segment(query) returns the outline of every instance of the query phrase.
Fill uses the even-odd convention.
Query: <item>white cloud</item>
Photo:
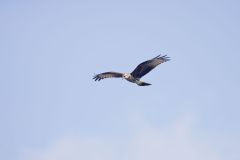
[[[22,159],[27,160],[150,160],[158,160],[162,159],[167,160],[212,160],[219,159],[219,155],[217,155],[215,149],[205,140],[197,135],[193,130],[194,121],[193,116],[189,115],[182,117],[166,128],[161,128],[153,127],[144,121],[144,119],[134,115],[131,125],[138,127],[133,129],[134,133],[130,137],[126,137],[123,141],[120,146],[116,143],[104,137],[93,137],[71,136],[61,138],[55,143],[40,151],[31,151],[29,150],[23,154]],[[141,121],[141,124],[137,123]]]
[[[73,136],[68,136],[60,139],[54,144],[43,150],[34,151],[32,150],[25,151],[25,152],[22,157],[22,160],[112,160],[114,151],[113,148],[110,143],[107,142],[102,139],[91,137],[92,138],[88,138]]]
[[[193,129],[194,120],[191,114],[183,117],[179,119],[170,126],[166,128],[158,128],[147,126],[140,132],[136,133],[129,146],[128,153],[125,160],[147,160],[145,159],[157,160],[161,159],[168,160],[203,160],[201,159],[208,160],[214,160],[219,158],[212,147],[205,141],[204,141],[194,134]]]

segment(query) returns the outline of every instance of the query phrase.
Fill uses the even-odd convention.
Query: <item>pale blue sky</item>
[[[240,116],[240,77],[239,66],[240,52],[240,2],[236,0],[166,1],[149,0],[145,1],[55,1],[18,1],[10,0],[0,2],[0,71],[1,75],[0,84],[0,159],[9,160],[24,160],[73,159],[95,160],[94,154],[100,159],[108,160],[175,159],[207,159],[240,160]],[[140,87],[119,79],[106,80],[99,82],[92,81],[93,74],[108,71],[130,72],[141,62],[154,57],[159,54],[167,54],[172,60],[158,67],[143,78],[147,82],[154,84],[148,87]]]

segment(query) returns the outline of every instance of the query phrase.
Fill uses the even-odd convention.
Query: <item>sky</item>
[[[150,159],[155,160],[163,159],[168,160],[240,160],[240,116],[240,82],[239,66],[240,52],[240,9],[240,2],[236,0],[206,0],[196,1],[185,0],[181,1],[173,0],[165,1],[161,0],[135,1],[82,0],[78,1],[54,0],[31,1],[1,0],[0,5],[0,121],[0,159],[9,160],[142,160]],[[139,63],[157,56],[167,54],[172,60],[159,66],[144,77],[143,80],[152,84],[151,86],[141,87],[121,79],[108,79],[98,82],[92,80],[93,75],[106,71],[131,72]]]

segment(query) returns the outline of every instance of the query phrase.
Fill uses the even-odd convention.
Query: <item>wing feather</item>
[[[95,81],[99,81],[106,78],[119,78],[123,76],[123,74],[122,73],[114,72],[103,72],[105,73],[101,73],[94,76],[93,78]]]
[[[160,64],[170,60],[170,58],[165,55],[164,56],[158,55],[158,56],[150,60],[148,60],[144,62],[143,62],[137,66],[131,74],[132,76],[136,78],[140,78],[147,74],[148,73],[153,69]]]

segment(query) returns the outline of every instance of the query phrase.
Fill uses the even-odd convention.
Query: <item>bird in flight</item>
[[[153,69],[160,64],[161,64],[170,60],[170,58],[165,55],[164,56],[158,55],[158,56],[152,59],[145,61],[141,63],[130,73],[126,73],[110,72],[106,72],[95,75],[93,78],[95,81],[99,81],[106,78],[121,78],[125,79],[130,82],[135,83],[140,86],[146,86],[151,85],[150,83],[146,83],[146,82],[140,80],[142,77],[148,73]]]

